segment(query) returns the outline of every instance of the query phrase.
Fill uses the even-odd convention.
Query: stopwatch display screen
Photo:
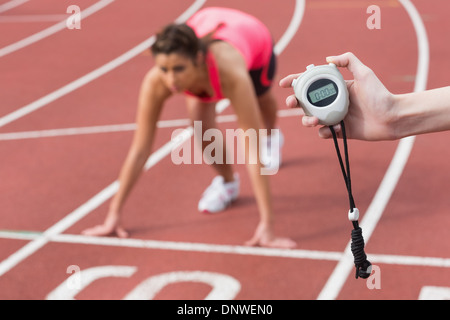
[[[328,79],[319,79],[310,85],[307,91],[307,95],[308,101],[312,104],[317,107],[324,107],[330,105],[336,98],[338,94],[338,88],[336,84],[332,80]]]

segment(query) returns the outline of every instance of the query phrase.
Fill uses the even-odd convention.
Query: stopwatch
[[[359,210],[356,208],[351,188],[351,181],[345,127],[345,123],[342,122],[342,136],[344,140],[345,156],[346,167],[344,166],[338,145],[337,136],[333,126],[343,120],[348,111],[349,101],[349,96],[346,83],[342,75],[335,64],[331,64],[318,66],[312,65],[307,66],[306,71],[300,75],[297,79],[293,80],[292,85],[295,95],[306,115],[318,117],[320,124],[329,126],[332,133],[335,146],[337,152],[349,197],[350,207],[348,214],[348,218],[353,223],[351,250],[354,257],[354,262],[356,270],[355,277],[360,277],[366,280],[371,274],[371,263],[367,260],[367,256],[364,250],[364,239],[362,235],[362,230],[359,226]]]
[[[300,75],[297,79],[293,80],[292,85],[295,95],[304,111],[307,116],[314,116],[318,118],[320,124],[330,126],[337,124],[344,118],[348,111],[349,100],[349,96],[345,80],[334,63],[316,66],[313,64],[307,66],[306,71]]]

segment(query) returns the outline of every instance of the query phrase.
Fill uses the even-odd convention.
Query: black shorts
[[[275,75],[276,67],[276,55],[272,50],[272,54],[270,59],[269,64],[261,68],[249,71],[250,76],[252,80],[257,96],[260,96],[267,92],[270,88]]]

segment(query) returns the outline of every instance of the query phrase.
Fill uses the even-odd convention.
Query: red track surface
[[[350,239],[351,224],[348,220],[345,189],[332,143],[318,138],[316,130],[302,128],[299,116],[280,117],[279,124],[286,137],[282,169],[271,178],[277,233],[298,241],[298,249],[289,251],[250,248],[243,254],[241,245],[252,236],[259,216],[244,166],[235,166],[243,181],[241,198],[226,212],[208,217],[196,212],[197,200],[215,173],[204,165],[174,165],[168,156],[143,174],[125,207],[124,223],[132,235],[128,242],[113,238],[95,239],[80,236],[81,230],[103,221],[108,204],[107,200],[49,238],[42,234],[84,204],[116,179],[130,142],[132,131],[111,132],[25,139],[4,140],[6,133],[133,123],[140,80],[152,64],[151,56],[141,54],[108,73],[22,117],[0,127],[0,299],[44,299],[59,286],[67,292],[68,266],[75,265],[82,271],[108,266],[130,273],[112,276],[106,271],[76,294],[75,299],[122,299],[148,278],[179,271],[213,273],[232,277],[240,283],[240,289],[227,298],[242,299],[316,299],[321,295]],[[379,267],[379,289],[368,289],[366,281],[345,273],[343,286],[325,298],[348,299],[418,299],[424,286],[450,288],[449,196],[449,132],[417,137],[407,164],[382,215],[366,245],[369,260]],[[81,22],[81,30],[64,29],[27,47],[0,58],[0,118],[37,100],[109,62],[153,35],[160,27],[181,15],[194,0],[148,1],[113,1]],[[295,36],[279,57],[278,78],[302,70],[310,63],[323,64],[326,56],[352,51],[374,70],[391,91],[399,93],[413,91],[418,58],[417,36],[410,18],[402,4],[396,0],[352,1],[307,0],[302,22]],[[349,145],[355,201],[363,215],[371,203],[395,152],[398,142],[371,143],[351,141]],[[450,47],[446,37],[450,31],[449,2],[445,0],[412,0],[420,13],[428,35],[430,56],[427,89],[448,85]],[[249,12],[268,24],[277,42],[290,24],[296,1],[248,0],[206,1],[205,6],[229,6]],[[204,299],[211,290],[211,285],[182,278],[155,293],[154,299]],[[0,23],[0,49],[56,23],[57,22]],[[45,1],[28,2],[4,12],[0,16],[64,14],[71,1]],[[168,103],[161,120],[187,118],[182,97],[176,97]],[[380,5],[382,23],[380,31],[366,28],[367,6]],[[154,150],[168,142],[175,127],[159,129]],[[282,110],[289,91],[276,87],[275,91]],[[77,3],[83,10],[94,2],[84,0]],[[221,123],[221,128],[236,128],[236,122]],[[223,113],[232,114],[231,106]],[[0,0],[0,6],[10,1]]]

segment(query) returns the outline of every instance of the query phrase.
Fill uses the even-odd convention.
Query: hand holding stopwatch
[[[295,95],[306,115],[318,117],[320,124],[328,126],[332,133],[335,146],[349,197],[350,209],[348,213],[348,218],[353,223],[351,250],[354,257],[354,263],[356,268],[355,277],[368,278],[372,272],[371,264],[367,259],[364,249],[364,241],[361,229],[358,222],[359,216],[359,211],[356,207],[352,192],[349,161],[348,159],[347,140],[343,118],[344,119],[348,111],[349,101],[349,95],[345,81],[335,64],[331,64],[318,66],[310,65],[306,68],[307,70],[291,83],[294,89]],[[340,152],[336,133],[333,126],[339,123],[341,124],[342,134],[344,142],[345,154],[345,166]]]
[[[319,119],[319,123],[328,126],[338,124],[347,114],[349,102],[349,96],[346,84],[341,74],[335,64],[331,64],[318,66],[310,65],[307,67],[305,72],[292,82],[292,86],[294,89],[295,95],[304,111],[307,116],[314,116]]]

